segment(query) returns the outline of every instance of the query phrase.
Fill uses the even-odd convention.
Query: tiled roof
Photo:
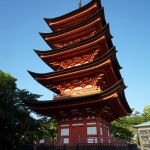
[[[150,128],[150,121],[137,125],[132,126],[136,128],[137,128],[149,126]]]

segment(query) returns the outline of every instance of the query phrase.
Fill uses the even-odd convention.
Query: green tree
[[[150,105],[146,105],[148,106],[145,106],[143,112],[143,116],[145,119],[145,121],[150,121]]]
[[[53,120],[48,119],[44,118],[38,119],[33,118],[31,114],[33,111],[29,109],[28,108],[23,102],[22,100],[30,100],[35,101],[42,95],[34,94],[33,94],[26,90],[23,90],[17,89],[16,84],[16,79],[9,74],[4,72],[0,71],[0,150],[17,150],[20,143],[28,143],[32,144],[36,138],[37,134],[38,135],[42,137],[52,138],[54,139],[57,135],[57,126],[55,121]]]
[[[6,88],[4,89],[10,92],[14,92],[16,89],[16,83],[14,83],[18,80],[17,79],[13,77],[8,73],[2,72],[0,69],[0,85],[1,89],[4,88],[2,89]]]
[[[150,105],[148,105],[144,107],[143,113],[146,114],[150,112]]]
[[[134,112],[131,116],[125,117],[120,118],[119,121],[113,121],[111,127],[111,135],[112,133],[114,137],[117,138],[124,139],[128,141],[130,141],[133,137],[133,131],[131,131],[131,129],[133,125],[137,125],[142,123],[145,122],[145,118],[142,114],[141,116],[136,110],[135,113]]]
[[[52,119],[42,118],[42,120],[41,125],[39,129],[42,133],[42,137],[41,136],[40,134],[39,137],[44,138],[47,139],[45,138],[53,139],[57,139],[57,131],[58,129],[56,120]]]
[[[129,143],[133,137],[133,135],[131,131],[127,128],[113,125],[111,127],[111,132],[114,137],[120,139],[127,140]]]
[[[129,141],[133,138],[133,135],[131,131],[130,130],[130,125],[131,123],[129,121],[129,117],[123,117],[118,120],[120,121],[113,121],[111,125],[111,130],[110,128],[111,133],[113,136],[113,137],[126,140]]]
[[[4,150],[7,149],[7,150],[12,149],[10,150],[16,149],[20,142],[23,142],[23,137],[27,137],[26,138],[24,141],[25,143],[33,141],[33,136],[35,136],[35,133],[33,133],[34,129],[33,131],[34,121],[35,119],[30,116],[31,110],[30,111],[22,101],[21,98],[24,98],[30,100],[34,100],[40,97],[40,95],[34,94],[31,93],[25,90],[21,90],[17,89],[16,84],[16,79],[9,74],[5,73],[0,70],[0,149]],[[28,132],[31,138],[27,138],[29,136],[23,136],[27,134]]]
[[[20,97],[24,96],[24,98],[29,98],[33,99],[39,95],[36,95],[32,94],[25,90],[20,90],[16,89],[15,93],[11,93],[6,90],[5,89],[6,92],[1,93],[0,96],[0,108],[1,112],[0,119],[0,142],[1,149],[17,149],[17,147],[19,144],[20,143],[33,143],[33,141],[35,138],[35,119],[30,116],[31,111],[27,108],[21,100]]]

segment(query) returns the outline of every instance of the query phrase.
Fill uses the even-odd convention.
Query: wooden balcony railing
[[[104,137],[100,138],[92,137],[94,138],[91,137],[89,138],[80,138],[78,143],[119,143],[124,144],[128,142],[126,140],[118,139],[111,137]]]
[[[122,144],[126,144],[127,142],[126,140],[118,139],[111,137],[106,137],[98,138],[94,137],[91,137],[87,138],[78,138],[78,143],[75,144],[79,144],[83,143],[81,144],[90,143],[116,143],[120,144],[118,143]],[[64,143],[64,139],[62,138],[58,138],[60,139],[54,140],[48,139],[44,140],[44,145],[59,144],[67,144],[65,143]],[[36,143],[36,145],[39,145],[40,144],[40,140],[37,140]]]

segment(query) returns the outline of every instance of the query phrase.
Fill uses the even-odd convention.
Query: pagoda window
[[[82,65],[79,63],[77,64],[74,65],[77,66]]]
[[[90,119],[90,116],[89,116],[85,119]]]
[[[85,88],[92,88],[92,85],[86,85]]]
[[[97,130],[96,127],[87,127],[87,135],[93,135],[97,134]]]
[[[60,121],[69,121],[69,119],[68,118],[64,118]]]
[[[66,89],[65,92],[70,92],[71,90],[70,89]]]
[[[103,131],[101,126],[100,129],[100,135],[103,135]]]
[[[61,136],[69,136],[69,128],[62,128],[61,131]]]
[[[77,117],[75,117],[71,120],[77,120]]]
[[[95,116],[92,116],[92,119],[95,119]]]
[[[68,144],[69,142],[69,138],[65,138],[63,139],[64,141],[63,142],[64,144]]]
[[[78,120],[83,120],[83,118],[82,117],[78,117]]]
[[[66,68],[71,68],[73,66],[69,66]]]
[[[83,88],[81,87],[75,87],[74,90],[81,90]]]

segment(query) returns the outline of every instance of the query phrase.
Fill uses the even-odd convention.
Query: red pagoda
[[[42,85],[55,93],[53,100],[43,101],[31,101],[23,100],[29,108],[40,114],[56,119],[58,126],[58,139],[62,139],[62,142],[66,144],[75,144],[81,142],[93,143],[93,138],[95,143],[104,142],[106,137],[110,137],[110,124],[113,120],[117,120],[121,117],[129,115],[132,112],[126,100],[124,92],[125,86],[119,70],[122,69],[121,68],[116,57],[116,49],[113,45],[109,28],[109,24],[106,23],[104,13],[104,9],[101,5],[100,0],[93,0],[86,5],[76,10],[62,16],[52,19],[46,18],[44,19],[53,32],[51,33],[40,33],[41,36],[52,49],[52,50],[45,51],[35,50],[38,56],[50,67],[55,71],[53,72],[40,74],[29,71],[30,75],[38,82]]]

